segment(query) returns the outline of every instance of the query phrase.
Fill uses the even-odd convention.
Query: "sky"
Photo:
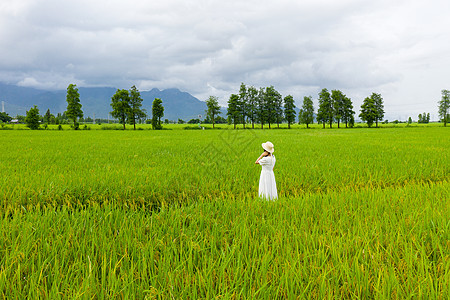
[[[219,97],[220,104],[224,106],[232,93],[237,93],[241,83],[259,88],[273,85],[283,96],[292,95],[300,107],[305,96],[312,96],[317,109],[318,92],[323,88],[340,90],[352,99],[357,115],[364,99],[374,92],[382,95],[385,106],[385,118],[389,120],[405,120],[410,116],[416,121],[418,113],[429,112],[433,121],[438,119],[438,102],[441,98],[441,89],[450,89],[450,0],[296,0],[245,0],[174,0],[154,1],[132,0],[0,0],[0,82],[43,89],[65,89],[71,82],[83,87],[104,86],[129,89],[134,84],[141,90],[175,88],[188,92],[203,101],[211,95]]]

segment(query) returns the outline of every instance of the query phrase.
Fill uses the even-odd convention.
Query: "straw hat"
[[[274,151],[274,146],[271,142],[267,141],[266,143],[262,143],[262,145],[263,149],[270,153],[273,153]]]

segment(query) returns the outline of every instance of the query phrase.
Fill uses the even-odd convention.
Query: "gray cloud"
[[[309,0],[305,1],[219,1],[215,0],[115,1],[4,0],[0,5],[0,81],[22,85],[44,88],[65,88],[70,82],[83,86],[113,86],[126,88],[135,84],[141,89],[178,87],[191,93],[203,100],[212,94],[220,97],[221,104],[225,104],[230,94],[237,91],[241,82],[258,87],[273,85],[284,95],[292,94],[299,105],[303,96],[312,95],[315,99],[320,88],[341,89],[354,100],[356,108],[372,92],[380,92],[385,98],[387,118],[405,118],[426,111],[436,115],[441,89],[447,88],[450,69],[449,21],[446,14],[450,6],[446,0],[422,1],[418,0],[406,1]]]

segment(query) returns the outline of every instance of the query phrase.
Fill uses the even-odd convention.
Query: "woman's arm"
[[[263,152],[260,156],[255,162],[255,164],[259,164],[259,160],[268,155],[269,154],[265,151],[266,152]]]

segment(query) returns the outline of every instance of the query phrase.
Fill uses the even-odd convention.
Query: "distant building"
[[[19,122],[19,120],[17,119],[12,119],[10,122],[10,124],[18,124]]]

